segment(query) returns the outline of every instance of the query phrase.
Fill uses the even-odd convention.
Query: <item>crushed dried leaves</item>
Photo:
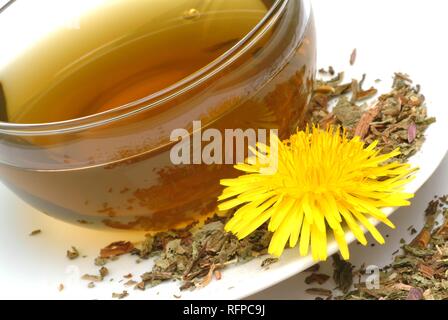
[[[111,243],[111,244],[101,250],[100,255],[100,259],[105,259],[119,256],[130,252],[134,249],[134,245],[131,242],[127,241],[119,241],[117,242]]]
[[[84,274],[81,279],[84,280],[91,282],[100,282],[104,280],[104,278],[108,276],[109,274],[109,270],[105,267],[101,267],[98,272],[98,275]]]
[[[344,73],[340,73],[326,81],[320,80],[316,82],[314,93],[311,104],[309,119],[309,125],[317,123],[324,127],[328,125],[341,125],[352,135],[360,136],[368,145],[377,139],[379,142],[378,147],[383,153],[387,153],[399,147],[402,154],[396,160],[405,162],[419,150],[425,141],[424,132],[436,119],[428,116],[424,97],[420,91],[420,86],[414,86],[412,81],[407,75],[400,73],[395,73],[392,89],[389,93],[383,94],[371,104],[361,103],[365,100],[374,97],[378,91],[373,87],[367,90],[362,89],[365,81],[365,76],[360,80],[354,80],[343,84]],[[352,94],[350,99],[347,95]]]
[[[129,296],[129,294],[126,290],[120,293],[114,293],[112,294],[112,298],[121,300],[122,299],[127,298],[125,297]]]
[[[32,231],[29,235],[31,236],[35,236],[40,234],[43,232],[39,229],[37,230]]]
[[[395,257],[394,262],[381,270],[378,288],[371,289],[365,282],[359,281],[355,286],[355,290],[351,291],[337,299],[357,300],[448,300],[448,195],[436,199],[430,202],[425,212],[426,222],[424,227],[411,243],[403,245],[401,254]]]
[[[67,250],[66,255],[68,259],[73,260],[77,259],[80,255],[80,254],[77,248],[73,246],[72,246],[70,250]]]

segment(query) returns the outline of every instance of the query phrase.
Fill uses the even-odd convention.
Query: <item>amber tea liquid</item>
[[[312,22],[303,26],[285,13],[276,27],[269,30],[247,51],[232,64],[211,78],[153,108],[116,122],[72,133],[7,137],[1,151],[8,153],[9,160],[0,165],[2,181],[29,203],[48,214],[72,221],[89,219],[115,228],[157,230],[180,227],[209,215],[215,210],[217,196],[221,190],[218,180],[237,175],[231,165],[172,165],[169,155],[174,142],[169,140],[170,132],[177,127],[191,130],[193,120],[201,120],[205,128],[278,129],[281,137],[287,137],[303,120],[314,71],[315,55]],[[0,69],[0,121],[21,124],[34,124],[66,121],[94,115],[136,102],[146,106],[145,98],[175,84],[212,63],[242,40],[264,17],[273,4],[274,0],[189,0],[177,1],[155,0],[108,0],[81,15],[78,28],[61,27],[31,44],[27,49]],[[302,39],[286,38],[295,32],[303,32]],[[301,17],[299,9],[296,19]]]

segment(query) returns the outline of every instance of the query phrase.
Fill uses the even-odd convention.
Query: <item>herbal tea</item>
[[[238,1],[233,0],[203,1],[192,0],[182,1],[139,1],[118,0],[105,4],[81,17],[78,27],[68,25],[39,41],[1,71],[0,80],[3,88],[2,121],[18,123],[45,123],[83,117],[111,109],[145,97],[175,83],[210,63],[243,38],[262,18],[273,1],[252,0]]]
[[[202,129],[215,129],[222,133],[226,129],[278,129],[281,138],[285,138],[302,123],[312,88],[315,64],[314,26],[301,1],[238,0],[128,1],[105,1],[81,14],[73,24],[63,25],[28,43],[25,50],[0,67],[0,103],[2,120],[13,124],[39,124],[40,131],[31,129],[13,133],[1,133],[0,154],[0,174],[4,183],[29,203],[48,214],[73,222],[79,220],[100,221],[111,227],[162,230],[182,226],[205,217],[215,210],[217,196],[221,191],[219,180],[236,174],[231,164],[174,164],[169,154],[175,144],[170,138],[172,130],[183,129],[193,135],[193,121],[201,121]],[[14,3],[0,17],[13,9]],[[199,148],[207,144],[199,141]]]

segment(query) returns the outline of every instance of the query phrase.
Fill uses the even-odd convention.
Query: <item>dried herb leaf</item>
[[[343,293],[347,293],[353,285],[353,272],[354,266],[349,262],[344,260],[337,254],[333,256],[333,265],[334,269],[333,278],[336,284],[338,289],[340,289]]]
[[[103,281],[103,277],[100,275],[96,275],[84,274],[81,279],[86,281],[93,282],[99,282]]]
[[[309,288],[308,290],[307,288],[305,292],[308,294],[318,296],[331,297],[332,295],[332,291],[330,290],[319,288]]]
[[[43,232],[39,229],[37,230],[32,231],[29,235],[31,236],[35,236],[40,234]]]
[[[76,247],[72,246],[70,250],[67,250],[66,255],[68,259],[73,260],[78,258],[80,254],[79,253],[79,252]]]
[[[307,277],[306,276],[305,283],[308,284],[308,285],[316,283],[320,285],[326,283],[329,279],[331,277],[325,274],[312,273],[312,274]]]
[[[100,258],[104,258],[102,259],[114,257],[129,253],[134,249],[134,245],[130,242],[126,241],[119,241],[117,242],[111,243],[111,244],[104,248],[100,250]]]
[[[357,56],[357,49],[355,48],[352,52],[350,58],[350,65],[353,66],[355,64]]]
[[[393,263],[383,268],[380,277],[380,284],[377,289],[367,289],[366,284],[361,282],[356,285],[356,289],[336,299],[377,300],[377,299],[386,300],[448,300],[448,234],[439,233],[448,222],[448,204],[444,201],[446,195],[430,202],[425,212],[426,222],[422,230],[414,240],[408,244],[404,243],[402,254],[396,257]],[[439,227],[435,227],[435,221],[441,218],[445,221]]]
[[[120,300],[125,298],[129,296],[129,294],[126,290],[120,293],[114,293],[112,294],[112,298],[116,299],[120,299]]]
[[[273,264],[278,262],[280,260],[277,258],[268,258],[264,260],[263,261],[261,265],[262,268],[265,268]]]

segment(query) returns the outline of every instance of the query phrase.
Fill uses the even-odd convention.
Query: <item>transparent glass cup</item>
[[[193,135],[194,121],[201,121],[201,131],[212,128],[222,133],[227,129],[277,129],[281,138],[286,138],[299,127],[303,126],[315,74],[315,33],[309,0],[276,0],[261,21],[241,40],[209,64],[179,81],[143,98],[97,114],[59,122],[27,124],[0,122],[0,177],[3,183],[30,205],[49,215],[69,222],[86,221],[93,222],[88,226],[155,231],[180,227],[213,214],[216,208],[216,199],[222,189],[219,183],[220,179],[233,177],[238,174],[231,164],[207,163],[174,164],[170,155],[175,142],[170,135],[176,130],[184,129]],[[0,23],[2,16],[16,4],[12,3],[0,15]]]

